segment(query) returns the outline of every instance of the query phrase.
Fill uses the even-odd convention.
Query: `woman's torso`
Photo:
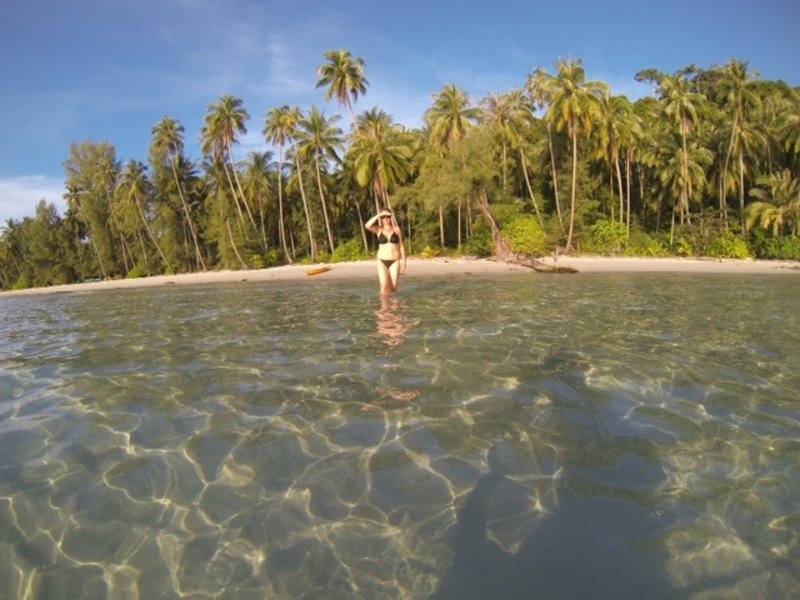
[[[382,228],[377,232],[378,244],[378,259],[398,260],[401,256],[400,247],[400,235],[396,228]]]

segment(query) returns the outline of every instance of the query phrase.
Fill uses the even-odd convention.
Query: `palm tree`
[[[782,124],[782,128],[785,138],[785,148],[787,152],[792,152],[796,155],[800,155],[800,91],[791,88],[786,91],[787,101],[787,110],[783,113]]]
[[[454,85],[446,85],[442,91],[435,94],[433,106],[425,114],[425,122],[430,130],[430,139],[434,145],[451,149],[456,142],[462,139],[479,118],[481,114],[480,108],[470,107],[470,101],[466,93],[459,89]]]
[[[343,143],[341,129],[334,125],[339,118],[337,114],[327,120],[322,112],[316,107],[312,107],[308,116],[301,121],[299,134],[300,138],[300,148],[304,155],[313,159],[315,167],[317,181],[330,250],[332,254],[335,249],[330,222],[328,214],[321,174],[325,163],[329,159],[340,161],[336,151]]]
[[[570,217],[568,235],[565,248],[567,252],[571,249],[575,222],[578,160],[578,139],[583,134],[590,135],[601,110],[602,99],[608,95],[608,86],[600,82],[586,81],[582,60],[562,60],[556,63],[558,74],[552,81],[553,87],[552,104],[546,118],[555,121],[558,130],[566,129],[572,144],[572,168]]]
[[[169,164],[174,177],[187,225],[190,231],[194,246],[196,263],[197,267],[206,270],[199,244],[198,235],[190,213],[176,165],[176,158],[182,154],[184,145],[183,138],[184,127],[174,119],[165,116],[151,131],[151,145],[158,156],[165,157]]]
[[[21,227],[21,223],[10,218],[4,222],[2,235],[0,235],[0,271],[4,265],[13,265],[17,272],[17,276],[12,278],[9,274],[3,285],[8,288],[22,273],[22,269],[18,260],[18,257],[21,253],[19,237]]]
[[[730,120],[730,140],[722,172],[721,181],[725,182],[725,177],[728,171],[728,167],[733,154],[737,155],[739,170],[740,217],[743,228],[745,226],[744,203],[744,161],[745,143],[739,138],[750,113],[760,102],[752,81],[758,77],[757,73],[748,70],[748,62],[732,59],[721,70],[721,75],[719,81],[719,94],[722,105],[728,109]],[[724,221],[726,217],[725,204],[725,197],[726,189],[724,183],[720,186],[720,205]]]
[[[149,225],[145,212],[143,204],[149,190],[149,182],[146,175],[146,166],[138,161],[130,160],[123,171],[120,179],[119,186],[120,191],[136,206],[138,214],[149,238],[152,242],[168,270],[173,271],[169,261],[162,250]]]
[[[293,107],[288,110],[284,117],[283,126],[285,130],[285,135],[287,140],[291,141],[293,147],[292,152],[297,180],[300,191],[305,215],[309,238],[310,252],[310,257],[312,262],[316,262],[317,258],[316,242],[314,238],[312,218],[307,199],[303,182],[303,167],[301,161],[301,152],[299,147],[300,133],[300,125],[303,119],[303,115],[299,108]]]
[[[772,228],[772,234],[776,237],[780,235],[785,226],[789,226],[791,235],[797,236],[800,219],[800,179],[793,178],[791,171],[787,169],[782,172],[759,178],[757,182],[765,188],[755,188],[750,191],[750,195],[758,200],[747,207],[746,229],[750,230],[757,223],[765,229]]]
[[[364,75],[365,61],[361,58],[353,58],[348,50],[341,49],[327,52],[323,55],[328,63],[320,66],[317,72],[320,78],[315,87],[328,86],[324,99],[329,100],[335,96],[340,107],[346,106],[352,117],[353,127],[356,123],[356,117],[352,106],[357,100],[359,94],[364,95],[369,82]]]
[[[433,106],[425,114],[425,122],[429,130],[429,140],[433,147],[451,152],[457,142],[462,139],[481,117],[481,108],[470,107],[470,100],[466,93],[452,84],[444,87],[442,91],[435,94]],[[440,204],[439,211],[440,231],[444,230],[444,206]],[[460,230],[460,212],[461,202],[458,206],[459,214],[459,232]]]
[[[358,183],[365,188],[371,188],[375,200],[376,212],[381,208],[381,202],[387,207],[391,207],[389,190],[405,179],[411,171],[412,148],[408,137],[394,125],[393,120],[387,113],[376,108],[359,115],[354,140],[349,150]]]
[[[266,218],[265,209],[266,201],[269,195],[270,165],[272,158],[272,153],[268,151],[262,152],[249,152],[245,165],[245,182],[244,187],[248,198],[254,203],[258,210],[261,236],[264,249],[268,248],[266,229]]]
[[[688,202],[696,198],[699,202],[708,184],[706,169],[713,160],[713,152],[694,141],[687,146],[687,151],[686,155],[676,137],[667,134],[661,142],[644,155],[642,160],[657,171],[661,188],[669,198],[677,199],[677,203],[673,204],[671,225],[670,244],[674,243],[675,219],[676,210],[682,210],[683,202]],[[688,194],[684,199],[683,193]]]
[[[678,127],[681,141],[681,154],[684,160],[683,167],[683,173],[680,179],[684,186],[680,190],[680,216],[682,224],[689,215],[689,200],[690,192],[688,187],[690,180],[687,161],[689,156],[688,145],[688,135],[690,130],[698,120],[699,111],[705,98],[702,94],[691,91],[690,85],[686,72],[681,72],[673,76],[664,76],[659,83],[658,92],[664,107],[664,114]]]
[[[516,99],[512,94],[500,95],[489,93],[486,98],[481,101],[481,121],[486,125],[493,128],[500,140],[501,148],[501,165],[503,182],[503,191],[507,192],[508,182],[508,147],[515,131],[519,126],[520,115],[514,103]]]
[[[230,95],[224,95],[216,102],[209,105],[207,114],[204,119],[205,125],[201,131],[201,137],[204,154],[222,163],[238,209],[238,197],[241,199],[253,228],[257,229],[254,217],[247,202],[242,189],[233,153],[233,144],[237,142],[237,135],[246,133],[245,122],[250,118],[243,106],[242,100]],[[229,159],[235,188],[226,164]],[[237,189],[239,194],[237,198]]]
[[[551,103],[552,99],[553,85],[553,77],[541,68],[537,68],[529,77],[526,87],[529,95],[536,108],[546,113]],[[545,119],[547,132],[554,200],[557,216],[562,233],[563,233],[563,221],[561,208],[559,198],[559,190],[551,123],[550,119]]]
[[[66,199],[68,208],[73,210],[78,217],[78,220],[86,226],[92,247],[102,274],[103,279],[108,279],[108,272],[105,266],[100,249],[97,242],[97,236],[92,225],[92,221],[89,217],[83,200],[87,192],[74,185],[68,183],[66,192],[64,198]]]
[[[606,97],[602,104],[602,113],[598,126],[598,132],[596,137],[598,146],[597,158],[603,158],[607,160],[616,177],[619,200],[619,223],[625,223],[625,196],[620,159],[622,150],[630,146],[640,133],[638,118],[633,111],[633,106],[625,96]]]
[[[289,140],[292,122],[292,111],[287,104],[283,106],[269,110],[266,117],[263,132],[267,141],[278,147],[279,154],[277,178],[278,188],[279,230],[279,235],[284,254],[288,262],[292,262],[291,256],[289,252],[286,239],[283,194],[283,149]]]
[[[487,124],[495,130],[500,139],[501,147],[503,182],[503,191],[507,190],[507,149],[509,145],[518,149],[521,166],[527,188],[533,204],[539,222],[543,227],[543,222],[529,178],[523,146],[523,131],[529,127],[532,113],[525,97],[520,90],[513,90],[509,93],[499,96],[490,93],[482,103],[482,121]]]

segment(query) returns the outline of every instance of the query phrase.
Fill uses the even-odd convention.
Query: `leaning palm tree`
[[[333,254],[335,247],[326,202],[322,180],[322,173],[325,163],[330,159],[340,161],[336,151],[343,143],[341,128],[334,126],[339,117],[335,115],[328,119],[317,107],[312,107],[308,116],[301,121],[299,131],[301,152],[313,160],[315,167],[316,176],[330,250]]]
[[[293,115],[291,110],[287,104],[277,108],[270,109],[267,114],[263,131],[266,141],[270,142],[277,147],[279,153],[277,179],[278,189],[279,231],[280,240],[287,262],[292,262],[286,239],[283,194],[283,169],[284,147],[289,141],[289,135],[292,130]]]
[[[181,156],[184,146],[183,137],[184,127],[174,119],[165,116],[151,131],[151,145],[157,156],[165,157],[169,164],[174,177],[187,225],[194,244],[196,267],[206,270],[199,244],[198,235],[190,213],[176,165],[176,157]]]
[[[266,205],[270,190],[270,167],[272,159],[272,153],[268,151],[260,152],[253,151],[249,153],[245,163],[245,178],[244,189],[248,198],[258,209],[260,231],[263,247],[267,250],[268,244],[266,230]]]
[[[523,132],[531,126],[532,113],[529,101],[520,90],[513,90],[509,93],[499,96],[490,93],[482,102],[482,121],[494,129],[500,139],[501,147],[503,183],[503,190],[507,190],[507,172],[508,150],[509,146],[518,150],[523,176],[536,214],[540,224],[545,226],[530,182],[524,150],[524,137]]]
[[[549,74],[541,68],[537,68],[529,77],[526,85],[526,89],[533,103],[535,108],[546,113],[551,103],[553,87],[553,76]],[[559,196],[559,190],[555,155],[552,132],[552,126],[550,120],[544,119],[546,123],[552,182],[556,212],[560,227],[563,234],[563,220]]]
[[[286,137],[292,144],[292,156],[294,161],[295,173],[300,191],[305,215],[309,238],[310,256],[312,262],[316,262],[317,256],[316,243],[314,238],[312,218],[307,199],[303,182],[303,165],[301,159],[301,152],[299,147],[300,133],[300,124],[303,119],[302,113],[298,107],[292,107],[287,113],[284,118],[284,124]]]
[[[108,279],[108,272],[106,268],[99,248],[97,242],[97,236],[92,225],[92,221],[87,214],[86,206],[83,200],[87,192],[78,187],[67,183],[67,190],[64,195],[68,209],[73,211],[77,216],[79,222],[85,225],[92,248],[104,279]]]
[[[147,196],[149,185],[146,174],[146,167],[141,162],[134,160],[130,160],[122,172],[118,188],[135,206],[142,224],[145,229],[147,234],[163,261],[168,271],[173,271],[172,267],[153,233],[146,216],[144,206],[146,196]]]
[[[357,101],[359,94],[364,95],[369,82],[364,75],[365,61],[361,58],[354,58],[348,50],[341,49],[327,52],[323,55],[328,62],[320,67],[317,72],[320,78],[316,85],[317,88],[328,85],[325,96],[327,101],[335,96],[340,107],[346,106],[351,115],[354,128],[356,123],[356,116],[353,109],[353,104]]]
[[[574,60],[562,60],[556,63],[558,74],[553,80],[553,89],[552,104],[547,114],[547,118],[555,122],[558,130],[567,130],[572,146],[572,169],[570,215],[569,227],[565,250],[569,251],[572,246],[576,209],[578,154],[578,141],[582,134],[590,135],[599,114],[602,100],[609,93],[606,83],[586,81],[584,68],[580,59]]]
[[[204,119],[205,125],[201,131],[202,148],[205,154],[222,163],[227,178],[238,207],[238,197],[241,199],[253,228],[257,229],[254,217],[247,202],[242,189],[233,153],[233,144],[237,142],[238,135],[246,133],[245,122],[250,118],[243,106],[242,100],[230,95],[224,95],[216,102],[211,104]],[[228,170],[228,159],[230,163],[230,168],[234,180]]]

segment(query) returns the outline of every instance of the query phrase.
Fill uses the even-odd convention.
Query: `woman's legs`
[[[376,260],[379,280],[380,292],[382,294],[387,294],[393,290],[392,284],[390,276],[390,271],[380,260]]]
[[[381,294],[385,294],[398,291],[399,287],[399,273],[400,261],[394,261],[392,265],[387,268],[385,264],[379,259],[377,262],[377,267],[379,279],[380,291]]]
[[[391,287],[392,291],[398,291],[399,287],[399,277],[400,261],[396,260],[391,266],[388,270],[390,275]]]

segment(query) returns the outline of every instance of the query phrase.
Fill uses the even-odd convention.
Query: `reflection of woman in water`
[[[399,286],[399,274],[406,271],[406,258],[401,229],[396,222],[391,211],[387,210],[382,210],[365,224],[366,229],[376,234],[378,241],[377,265],[381,295],[397,291]]]
[[[397,297],[388,297],[382,294],[381,299],[381,308],[376,312],[378,332],[383,338],[384,343],[390,351],[403,343],[405,336],[408,332],[419,324],[419,320],[411,321],[404,315],[402,311],[403,305]]]
[[[419,320],[409,320],[403,311],[404,305],[397,296],[380,295],[381,304],[380,309],[376,311],[378,332],[387,348],[387,355],[403,343],[407,333],[419,324]],[[377,388],[378,396],[370,405],[366,405],[364,409],[373,408],[392,409],[407,408],[408,403],[418,398],[420,394],[417,390],[405,390]]]

